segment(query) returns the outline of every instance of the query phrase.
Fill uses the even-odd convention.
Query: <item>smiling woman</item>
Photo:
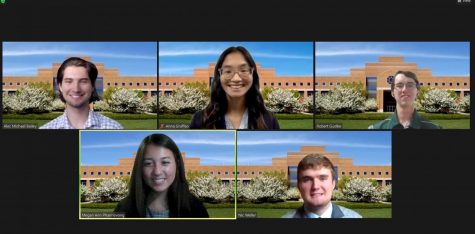
[[[211,90],[211,101],[205,109],[194,114],[190,128],[196,129],[279,129],[279,124],[276,118],[265,107],[263,98],[259,90],[259,77],[255,63],[251,55],[244,47],[228,47],[220,56],[215,67]]]
[[[166,135],[162,134],[153,134],[144,138],[139,147],[136,156],[130,182],[128,195],[116,207],[115,212],[124,213],[127,218],[145,217],[148,218],[209,218],[208,212],[200,201],[190,193],[186,179],[183,159],[180,151],[174,141]]]

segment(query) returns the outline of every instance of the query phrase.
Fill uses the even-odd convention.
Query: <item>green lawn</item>
[[[114,119],[120,123],[125,129],[135,130],[144,129],[157,129],[157,120],[156,115],[134,114],[129,114],[105,113],[105,115]],[[39,127],[43,125],[57,117],[63,113],[52,112],[54,113],[36,114],[28,114],[24,115],[14,114],[7,114],[3,115],[3,123],[10,124],[34,124]]]
[[[284,120],[278,120],[280,127],[280,129],[312,129],[313,121],[313,119],[302,119],[290,120],[286,119]],[[159,124],[190,124],[191,120],[192,119],[186,120],[188,119],[164,119],[160,118],[159,120]]]
[[[235,218],[235,209],[233,208],[207,208],[208,213],[210,216],[210,218]],[[116,203],[113,204],[111,203],[107,204],[103,204],[108,207],[100,208],[81,208],[81,213],[112,213],[114,209]],[[90,204],[86,204],[82,206],[90,206]]]
[[[294,209],[273,209],[245,208],[238,208],[236,213],[245,212],[256,212],[257,214],[257,218],[280,218],[287,213],[296,210]],[[378,208],[374,209],[352,209],[357,212],[365,218],[390,218],[392,217],[392,213],[391,208]]]
[[[330,123],[335,124],[341,124],[343,129],[367,129],[369,125],[379,122],[381,120],[353,120],[331,119],[319,119],[317,114],[316,119],[316,124]],[[457,119],[455,120],[431,120],[431,121],[440,125],[444,129],[470,129],[470,119]]]

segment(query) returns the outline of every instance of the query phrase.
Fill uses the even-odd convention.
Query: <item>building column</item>
[[[379,112],[383,112],[384,111],[383,107],[384,109],[384,90],[377,90],[376,100],[378,109],[377,111]]]

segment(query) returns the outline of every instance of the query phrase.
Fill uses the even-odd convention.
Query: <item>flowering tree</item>
[[[209,100],[209,97],[205,95],[202,91],[197,88],[182,86],[174,91],[170,96],[161,95],[159,103],[160,105],[160,111],[168,111],[175,114],[194,113],[197,111],[204,109],[207,104]]]
[[[274,176],[267,176],[259,176],[253,179],[249,184],[239,183],[238,190],[238,195],[240,199],[250,200],[254,202],[260,202],[277,201],[281,200],[286,199],[287,194],[286,193],[287,189],[282,180]]]
[[[149,98],[148,98],[145,103],[144,108],[144,112],[155,113],[157,113],[158,108],[157,103],[157,96],[153,96]]]
[[[52,103],[52,111],[64,111],[65,107],[65,104],[59,99],[54,99],[54,101]]]
[[[14,95],[9,95],[5,101],[3,101],[4,107],[7,111],[18,113],[39,113],[50,112],[52,109],[52,101],[53,99],[49,93],[49,91],[43,88],[28,85],[28,86],[18,89]],[[5,98],[5,95],[2,96]]]
[[[125,88],[119,87],[114,90],[110,96],[109,100],[106,99],[111,111],[121,113],[135,113],[139,111],[142,107],[143,99],[142,95],[139,94],[138,91],[130,90]]]
[[[393,201],[392,200],[392,185],[386,185],[388,186],[381,187],[380,192],[382,200],[389,202]]]
[[[381,197],[377,187],[370,180],[358,177],[353,177],[348,180],[344,186],[343,191],[342,191],[348,201],[359,202],[376,202],[381,200]]]
[[[305,98],[302,104],[302,110],[308,113],[314,113],[315,109],[314,101],[314,97],[312,96]]]
[[[95,111],[109,111],[110,109],[110,108],[106,101],[103,101],[102,100],[94,102],[94,106],[93,107]]]
[[[446,90],[438,89],[429,89],[424,95],[422,100],[420,100],[421,104],[423,110],[427,112],[438,113],[445,113],[454,112],[457,107],[456,102],[456,98],[451,93]]]
[[[300,193],[298,189],[296,188],[291,188],[286,191],[286,200],[299,200],[300,198]]]
[[[337,113],[351,113],[362,112],[365,107],[365,98],[359,90],[355,88],[339,86],[334,89],[329,91],[328,95],[320,95],[317,97],[317,109],[322,112]]]
[[[377,111],[377,104],[375,99],[374,98],[370,98],[365,101],[365,111]]]
[[[81,184],[80,190],[81,194],[81,202],[89,201],[90,198],[92,194],[90,190],[87,186]]]
[[[275,88],[271,92],[267,94],[267,100],[266,107],[270,110],[274,112],[285,113],[291,113],[300,112],[302,106],[299,102],[298,97],[295,97],[295,96],[291,91],[279,88]]]
[[[463,112],[468,113],[470,113],[470,95],[463,97],[459,104],[459,105],[458,109]]]
[[[232,200],[234,196],[234,186],[231,184],[226,184],[222,183],[220,179],[209,175],[203,175],[201,176],[197,176],[190,180],[189,181],[189,186],[190,192],[194,194],[197,197],[205,201],[210,202],[215,202],[219,201]]]
[[[121,179],[116,177],[117,178],[111,178],[102,180],[99,185],[95,186],[90,199],[96,202],[104,202],[119,201],[126,197],[128,191],[127,184],[124,180]]]

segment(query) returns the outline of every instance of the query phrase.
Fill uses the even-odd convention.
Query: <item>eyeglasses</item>
[[[242,78],[248,78],[253,72],[253,68],[249,67],[242,67],[238,69],[237,70],[237,71],[231,68],[226,67],[224,68],[220,68],[219,71],[222,78],[228,79],[232,78],[236,73]]]
[[[415,88],[416,88],[416,83],[410,82],[405,84],[403,83],[399,83],[395,84],[395,89],[400,90],[401,90],[405,87],[407,88],[405,89],[411,90]]]

